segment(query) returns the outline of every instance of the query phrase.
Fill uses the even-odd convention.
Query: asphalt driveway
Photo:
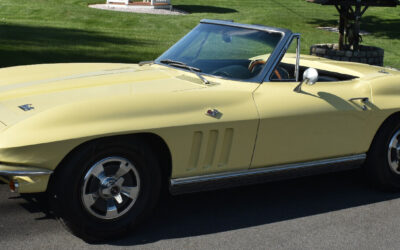
[[[91,245],[69,234],[54,218],[46,215],[40,205],[35,201],[23,199],[19,195],[9,193],[7,185],[0,184],[0,245],[2,249],[153,249],[400,249],[400,193],[386,193],[372,188],[360,177],[357,171],[341,173],[232,189],[166,198],[148,223],[128,237],[104,244]]]

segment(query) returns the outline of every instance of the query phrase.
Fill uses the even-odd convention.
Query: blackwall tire
[[[394,117],[384,123],[375,137],[368,153],[367,160],[365,166],[370,179],[377,185],[385,190],[398,191],[400,190],[400,118]]]
[[[161,187],[161,175],[156,156],[146,144],[139,142],[134,143],[121,140],[106,140],[87,144],[74,151],[56,170],[53,183],[53,207],[57,216],[65,227],[74,234],[90,242],[95,242],[119,238],[136,228],[152,212],[158,201]],[[89,194],[93,194],[95,202],[91,204],[85,197]],[[130,193],[126,190],[134,190],[136,186],[136,191]],[[107,213],[110,207],[113,213]],[[126,166],[123,172],[119,171]],[[104,172],[100,174],[102,167]]]

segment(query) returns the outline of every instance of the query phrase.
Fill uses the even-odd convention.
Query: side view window
[[[297,73],[296,74],[297,52],[299,40],[297,37],[293,37],[293,38],[285,54],[274,70],[270,78],[270,81],[276,82],[277,81],[283,81],[285,82],[292,81],[294,82],[299,80],[295,78]]]

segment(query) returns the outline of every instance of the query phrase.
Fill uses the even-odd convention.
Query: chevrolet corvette
[[[210,190],[363,167],[376,184],[389,189],[400,189],[400,72],[393,68],[372,66],[358,63],[336,61],[300,54],[300,34],[284,29],[216,20],[203,20],[196,27],[157,59],[136,64],[96,63],[68,63],[19,66],[0,69],[0,179],[9,184],[11,190],[22,194],[45,193],[57,217],[75,234],[86,239],[103,239],[119,236],[138,226],[151,212],[156,205],[162,191],[178,194]]]

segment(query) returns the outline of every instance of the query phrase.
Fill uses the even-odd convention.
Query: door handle
[[[359,100],[364,103],[365,103],[369,102],[369,98],[367,97],[355,97],[357,98],[352,98],[348,100],[352,102],[354,102],[352,101]]]
[[[369,102],[369,98],[367,97],[355,97],[357,98],[352,98],[348,100],[351,102],[353,102],[358,100],[362,102],[363,103],[362,107],[361,107],[363,111],[367,111],[368,109],[366,105],[365,104]]]

